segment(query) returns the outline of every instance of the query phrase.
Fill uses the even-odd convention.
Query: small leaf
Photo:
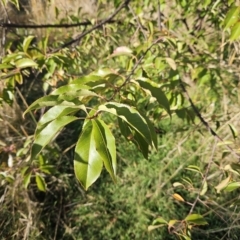
[[[188,215],[185,219],[185,222],[186,220],[189,224],[190,223],[197,225],[204,225],[208,224],[205,219],[204,219],[202,215],[198,214],[192,214]]]
[[[231,141],[226,141],[228,140],[221,142],[217,143],[217,146],[228,145],[233,144],[233,142]]]
[[[30,67],[37,66],[37,62],[36,64],[33,60],[27,58],[23,58],[21,59],[16,61],[15,63],[16,67],[21,69],[24,68]]]
[[[175,200],[176,198],[176,200],[181,202],[185,202],[185,201],[179,194],[175,193],[172,195]]]
[[[41,175],[37,174],[36,176],[36,180],[37,186],[40,191],[46,192],[46,184],[44,179]]]
[[[154,230],[158,228],[166,226],[165,224],[160,224],[158,225],[152,225],[148,226],[148,230],[149,232]]]
[[[208,189],[208,185],[206,180],[204,180],[201,192],[200,193],[201,196],[205,195],[205,193],[206,193]]]
[[[200,168],[194,165],[190,165],[184,169],[189,170],[194,172],[197,172],[201,174]]]
[[[235,127],[231,124],[228,124],[234,139],[236,139],[238,136],[238,132]]]
[[[100,175],[101,171],[102,171],[103,161],[100,155],[96,149],[96,143],[94,135],[93,126],[91,121],[88,122],[88,123],[83,126],[83,129],[80,137],[76,145],[75,151],[74,162],[74,168],[75,174],[77,178],[82,185],[86,190],[97,180]]]
[[[153,222],[153,225],[160,224],[168,224],[168,223],[164,218],[160,217],[156,218]]]
[[[121,47],[116,48],[113,53],[113,54],[110,55],[110,57],[120,56],[123,55],[132,56],[132,50],[129,48],[125,46],[121,46]]]
[[[177,68],[175,61],[171,58],[167,57],[166,56],[166,60],[170,67],[174,70],[178,69]]]
[[[174,182],[173,185],[173,187],[184,187],[185,189],[185,187],[182,183],[178,182]]]
[[[240,182],[232,182],[228,184],[226,188],[224,188],[224,191],[230,192],[235,190],[239,188],[240,186]]]
[[[217,191],[217,193],[220,193],[222,189],[223,191],[224,187],[225,189],[229,183],[231,179],[231,176],[228,177],[220,182],[215,188]]]
[[[23,50],[26,54],[29,47],[30,44],[35,37],[33,36],[28,36],[28,37],[24,39],[23,44]]]
[[[27,189],[28,186],[30,182],[32,174],[31,170],[30,172],[26,173],[23,177],[23,184],[26,189]]]

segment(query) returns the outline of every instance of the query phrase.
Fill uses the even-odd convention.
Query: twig
[[[160,4],[160,0],[158,0],[157,13],[158,11],[158,26],[160,31],[162,31],[162,24],[161,15]]]
[[[126,78],[123,84],[119,87],[118,88],[120,89],[128,83],[131,77],[134,73],[137,68],[141,63],[145,57],[147,53],[151,50],[151,48],[160,42],[164,40],[164,39],[165,38],[161,37],[159,38],[152,43],[146,50],[140,58],[135,64],[131,71]]]
[[[219,140],[219,141],[224,143],[223,139],[215,132],[205,120],[202,116],[198,109],[197,108],[194,104],[187,91],[181,79],[180,81],[180,85],[185,95],[185,96],[189,102],[196,115],[207,129],[210,133],[213,136]],[[240,156],[233,148],[226,144],[226,146],[231,153],[236,157],[238,158],[238,161],[240,161]]]
[[[87,20],[87,21],[71,24],[34,24],[33,26],[33,24],[9,23],[0,23],[0,27],[13,28],[29,28],[33,29],[50,28],[70,28],[82,26],[87,26],[92,25],[91,21]],[[118,20],[110,20],[106,23],[110,24],[112,23],[116,23],[121,24],[122,22]],[[101,22],[103,21],[99,21],[96,23]]]
[[[129,8],[132,14],[136,20],[138,25],[141,30],[141,32],[142,32],[145,39],[146,41],[147,39],[147,38],[144,27],[140,21],[139,20],[138,15],[137,17],[135,13],[132,8],[132,7],[129,6]]]
[[[126,0],[115,10],[116,11],[109,16],[109,17],[102,21],[97,24],[90,29],[86,31],[85,31],[72,40],[68,42],[67,42],[58,48],[54,49],[56,50],[51,51],[51,53],[55,53],[62,49],[71,45],[75,43],[76,42],[80,41],[83,37],[90,33],[106,24],[114,18],[123,8],[127,7],[130,1],[131,0]]]
[[[207,178],[211,165],[213,161],[213,157],[215,152],[217,141],[216,141],[217,139],[215,138],[215,143],[213,148],[212,151],[211,157],[206,170],[203,178],[201,186],[198,192],[198,194],[189,212],[189,216],[192,213],[196,205],[199,200],[200,194],[204,186],[205,181],[206,183]]]

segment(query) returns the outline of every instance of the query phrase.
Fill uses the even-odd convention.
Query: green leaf
[[[35,177],[37,185],[37,186],[40,191],[46,192],[46,184],[44,179],[41,175],[37,174],[36,175],[36,179]]]
[[[226,188],[224,188],[224,191],[230,192],[235,190],[239,188],[240,186],[240,182],[232,182],[228,184]]]
[[[189,224],[190,223],[197,225],[204,225],[208,224],[205,219],[204,219],[202,215],[198,214],[192,214],[188,215],[185,219],[185,222],[186,220]]]
[[[16,67],[21,69],[24,68],[30,67],[37,66],[37,63],[36,63],[32,60],[28,58],[23,58],[21,59],[16,61],[15,63]]]
[[[54,174],[52,173],[56,172],[56,167],[53,165],[43,165],[45,166],[40,166],[41,173],[42,172],[48,174]]]
[[[168,222],[164,219],[161,217],[156,218],[153,222],[153,225],[160,224],[168,224]]]
[[[90,82],[94,82],[99,81],[103,79],[101,75],[97,75],[96,73],[92,74],[91,74],[87,76],[84,76],[80,78],[76,79],[71,82],[71,84],[80,84],[84,85]]]
[[[118,122],[120,130],[122,134],[127,140],[131,140],[132,134],[131,130],[130,130],[129,126],[126,122],[121,119],[123,118],[118,118]]]
[[[58,95],[67,93],[72,92],[76,92],[80,90],[87,89],[89,89],[89,87],[81,83],[77,83],[75,84],[70,84],[63,86],[60,87],[52,92],[51,95]]]
[[[166,61],[171,68],[175,71],[177,68],[175,61],[171,58],[167,57],[166,58],[165,57]]]
[[[111,57],[126,55],[127,56],[132,56],[132,50],[129,48],[125,46],[120,46],[122,47],[117,47],[114,51],[110,56]]]
[[[238,136],[238,132],[235,127],[231,124],[228,124],[234,139],[236,139]]]
[[[91,91],[85,89],[81,89],[83,90],[68,92],[69,93],[59,95],[59,99],[65,100],[66,101],[70,101],[70,102],[74,100],[74,99],[78,99],[83,100],[83,98],[90,97],[99,96],[99,95],[92,91]]]
[[[50,123],[43,129],[39,132],[38,130],[36,135],[35,133],[35,137],[31,152],[31,160],[33,160],[42,150],[55,136],[58,132],[59,133],[62,128],[66,125],[76,120],[78,120],[78,118],[73,116],[61,116]]]
[[[30,44],[35,37],[33,36],[28,36],[28,37],[24,39],[23,44],[23,50],[26,54],[29,47]]]
[[[233,27],[231,30],[230,40],[233,41],[239,38],[240,36],[240,22],[237,22]]]
[[[235,6],[231,8],[228,12],[223,23],[224,29],[226,29],[232,26],[237,23],[237,22],[239,19],[240,7]]]
[[[23,182],[24,188],[28,189],[27,188],[30,182],[32,174],[31,170],[30,172],[29,172],[25,174],[24,174],[23,178]]]
[[[158,146],[157,135],[155,129],[152,123],[148,118],[149,117],[143,116],[146,121],[148,125],[149,130],[150,130],[152,141],[152,146],[156,147],[155,148],[156,150]]]
[[[128,123],[129,126],[140,134],[145,140],[149,145],[152,145],[152,139],[150,130],[146,121],[135,108],[128,106],[129,105],[114,102],[110,102],[99,106],[99,110],[104,111],[111,113],[120,118],[124,121]]]
[[[0,70],[4,69],[8,69],[13,68],[13,65],[5,63],[1,64],[0,65]]]
[[[101,120],[92,120],[94,136],[96,144],[96,149],[102,158],[105,167],[111,176],[114,181],[116,180],[115,176],[116,172],[116,148],[115,139],[107,125]]]
[[[205,193],[206,193],[208,189],[208,185],[206,180],[204,180],[201,192],[200,193],[201,196],[205,195]]]
[[[227,186],[229,183],[231,179],[231,176],[228,176],[228,177],[220,182],[215,188],[217,191],[217,193],[220,193],[221,191],[222,190],[227,187]]]
[[[155,97],[160,105],[161,106],[167,111],[169,115],[171,115],[169,102],[166,96],[160,88],[158,87],[153,86],[152,84],[148,82],[148,80],[139,79],[138,82],[142,88],[149,90],[152,96]]]
[[[97,148],[95,139],[94,135],[93,126],[91,121],[90,121],[85,125],[84,126],[81,135],[76,145],[75,151],[74,162],[74,168],[75,174],[77,178],[82,185],[86,190],[98,179],[102,170],[103,162],[102,158],[99,153],[96,149]]]
[[[142,153],[145,158],[148,159],[149,146],[145,139],[146,138],[144,138],[137,132],[136,131],[133,135],[133,139],[132,140],[133,142]]]
[[[62,105],[58,105],[49,109],[42,117],[38,123],[36,134],[37,134],[44,128],[46,124],[53,120],[66,115],[75,113],[76,112],[80,110],[80,109],[86,112],[88,112],[87,111],[84,105],[72,106],[71,107]]]
[[[198,167],[194,165],[190,165],[184,169],[192,171],[195,172],[197,172],[201,174],[202,174],[199,167]]]
[[[31,104],[26,110],[23,114],[23,117],[27,112],[44,107],[50,106],[54,106],[62,102],[62,100],[59,100],[57,95],[47,95],[49,96],[45,96],[41,98],[40,98]],[[67,104],[71,105],[70,103]]]

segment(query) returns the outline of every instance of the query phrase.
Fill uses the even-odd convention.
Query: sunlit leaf
[[[27,188],[29,184],[31,179],[32,173],[31,171],[27,172],[23,177],[23,184],[25,188]]]
[[[234,6],[228,11],[228,12],[223,23],[224,29],[226,29],[234,25],[239,19],[240,7]]]
[[[37,174],[36,173],[35,181],[36,179],[37,186],[39,190],[45,192],[46,190],[46,184],[44,179],[41,175]]]
[[[122,104],[114,102],[110,102],[103,105],[99,105],[99,110],[111,113],[120,118],[124,121],[128,123],[130,127],[139,133],[145,140],[149,145],[152,145],[152,140],[151,133],[149,129],[146,121],[135,108],[132,107],[125,104]]]
[[[22,68],[32,67],[37,66],[37,63],[36,63],[32,60],[28,58],[23,58],[21,59],[16,61],[15,63],[16,67],[21,69]]]
[[[235,190],[239,188],[240,186],[240,182],[232,182],[228,184],[224,189],[224,191],[230,192]]]
[[[197,225],[204,225],[208,224],[207,222],[202,215],[198,214],[192,214],[188,215],[185,219],[185,221],[187,221],[189,223]]]
[[[176,70],[177,68],[175,61],[171,58],[168,57],[167,56],[166,61],[173,70]]]
[[[201,192],[200,193],[201,196],[205,195],[205,193],[206,193],[208,189],[208,185],[206,180],[204,180]]]
[[[231,131],[234,139],[236,139],[238,136],[238,132],[234,126],[232,124],[228,124]]]
[[[97,148],[95,139],[94,135],[93,126],[91,121],[89,121],[84,127],[82,131],[81,135],[78,141],[75,149],[74,164],[74,168],[75,174],[77,178],[84,188],[87,189],[97,180],[100,175],[102,170],[103,162],[102,158],[96,148]]]
[[[56,119],[50,123],[43,129],[35,135],[35,137],[31,152],[31,159],[33,160],[42,150],[60,131],[64,126],[78,119],[77,117],[71,116],[63,116]]]
[[[102,158],[105,167],[111,176],[113,180],[115,180],[116,168],[116,148],[115,139],[107,125],[101,120],[97,119],[93,121],[92,119],[94,139],[95,138],[96,149]]]
[[[240,36],[240,22],[237,22],[232,28],[231,30],[230,39],[232,41],[237,40]]]
[[[185,202],[185,200],[181,197],[182,196],[176,193],[175,193],[172,195],[175,200],[176,198],[176,200],[181,202]]]
[[[228,176],[228,177],[220,182],[215,188],[217,191],[217,193],[220,193],[221,191],[222,190],[227,187],[227,186],[229,183],[231,179],[231,176]]]
[[[57,95],[47,95],[49,96],[45,96],[41,98],[40,98],[31,104],[24,113],[23,116],[28,112],[30,111],[44,107],[54,106],[60,104],[66,106],[70,106],[68,107],[74,106],[74,103],[72,102],[65,102],[65,105],[64,102],[61,98],[59,101],[59,96]]]
[[[153,225],[158,224],[168,224],[168,222],[164,219],[165,218],[160,217],[156,218],[153,222]]]
[[[23,50],[26,54],[27,53],[29,46],[32,41],[35,37],[33,36],[29,36],[25,38],[23,42]]]

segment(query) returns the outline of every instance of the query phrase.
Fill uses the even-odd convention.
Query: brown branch
[[[180,81],[180,85],[185,95],[185,96],[189,102],[196,115],[204,126],[205,126],[212,136],[213,136],[219,140],[219,141],[224,143],[223,139],[215,132],[205,120],[202,116],[198,109],[197,108],[194,104],[187,91],[181,79]],[[231,153],[236,157],[237,157],[240,162],[240,155],[230,146],[226,144],[226,146]]]
[[[54,49],[56,50],[51,51],[51,53],[55,53],[64,48],[70,46],[76,42],[80,41],[83,37],[97,29],[110,22],[123,8],[127,7],[130,1],[131,0],[125,0],[109,17],[104,20],[101,21],[90,29],[85,31],[77,36],[77,37],[72,40],[68,42],[67,42],[58,48]]]
[[[33,29],[50,28],[70,28],[82,26],[87,26],[92,25],[91,21],[87,20],[87,21],[71,24],[35,24],[37,25],[30,24],[26,24],[8,23],[0,23],[0,27],[11,28],[29,28]],[[121,24],[122,22],[118,20],[110,20],[106,23],[108,24],[115,23]],[[103,21],[97,21],[97,23],[101,22]]]

